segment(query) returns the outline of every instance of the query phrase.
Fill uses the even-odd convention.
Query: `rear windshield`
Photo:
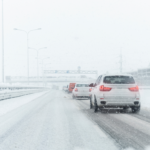
[[[89,87],[89,85],[87,84],[77,84],[76,87]]]
[[[128,76],[106,76],[104,79],[104,83],[107,84],[134,84],[135,82],[133,78],[134,77]]]

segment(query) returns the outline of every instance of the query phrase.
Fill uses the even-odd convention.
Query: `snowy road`
[[[67,150],[111,150],[132,148],[137,149],[144,149],[150,145],[150,114],[148,110],[142,110],[139,115],[135,114],[127,113],[121,113],[114,111],[107,113],[107,111],[95,113],[89,109],[89,100],[73,100],[70,94],[67,94],[62,91],[58,90],[54,90],[43,94],[33,100],[26,103],[0,116],[0,150]]]

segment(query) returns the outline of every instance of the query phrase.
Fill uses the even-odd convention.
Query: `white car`
[[[78,99],[87,98],[89,99],[91,95],[91,89],[93,88],[89,87],[89,84],[81,83],[77,83],[74,88],[72,92],[72,98],[75,99],[75,98],[77,99],[80,98]]]
[[[132,75],[121,74],[117,75],[115,74],[113,75],[100,75],[94,84],[90,84],[90,85],[92,88],[92,94],[90,98],[90,108],[93,108],[94,106],[94,112],[96,112],[99,107],[99,109],[106,108],[122,108],[124,109],[131,108],[133,113],[136,113],[140,111],[140,96],[139,89]]]

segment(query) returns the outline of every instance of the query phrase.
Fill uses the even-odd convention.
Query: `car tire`
[[[98,109],[97,102],[95,98],[94,103],[94,112],[96,113]]]
[[[93,107],[92,101],[92,97],[90,97],[90,109],[94,108]]]
[[[132,108],[132,113],[139,113],[140,111],[140,106],[136,107],[132,107],[131,110]]]

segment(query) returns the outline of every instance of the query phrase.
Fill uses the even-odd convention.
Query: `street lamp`
[[[29,48],[28,44],[29,46],[29,33],[33,31],[40,30],[42,29],[40,28],[39,28],[27,31],[20,29],[14,28],[14,30],[22,31],[26,33],[27,35],[27,73],[28,85],[29,83],[29,51],[28,46]]]
[[[39,54],[39,50],[48,48],[46,47],[44,47],[37,49],[29,47],[27,48],[31,49],[36,50],[37,54],[37,80],[39,77],[39,70],[38,59],[39,57],[38,58]]]
[[[3,17],[4,19],[3,12],[3,0],[2,1],[2,81],[4,84],[4,24]]]

